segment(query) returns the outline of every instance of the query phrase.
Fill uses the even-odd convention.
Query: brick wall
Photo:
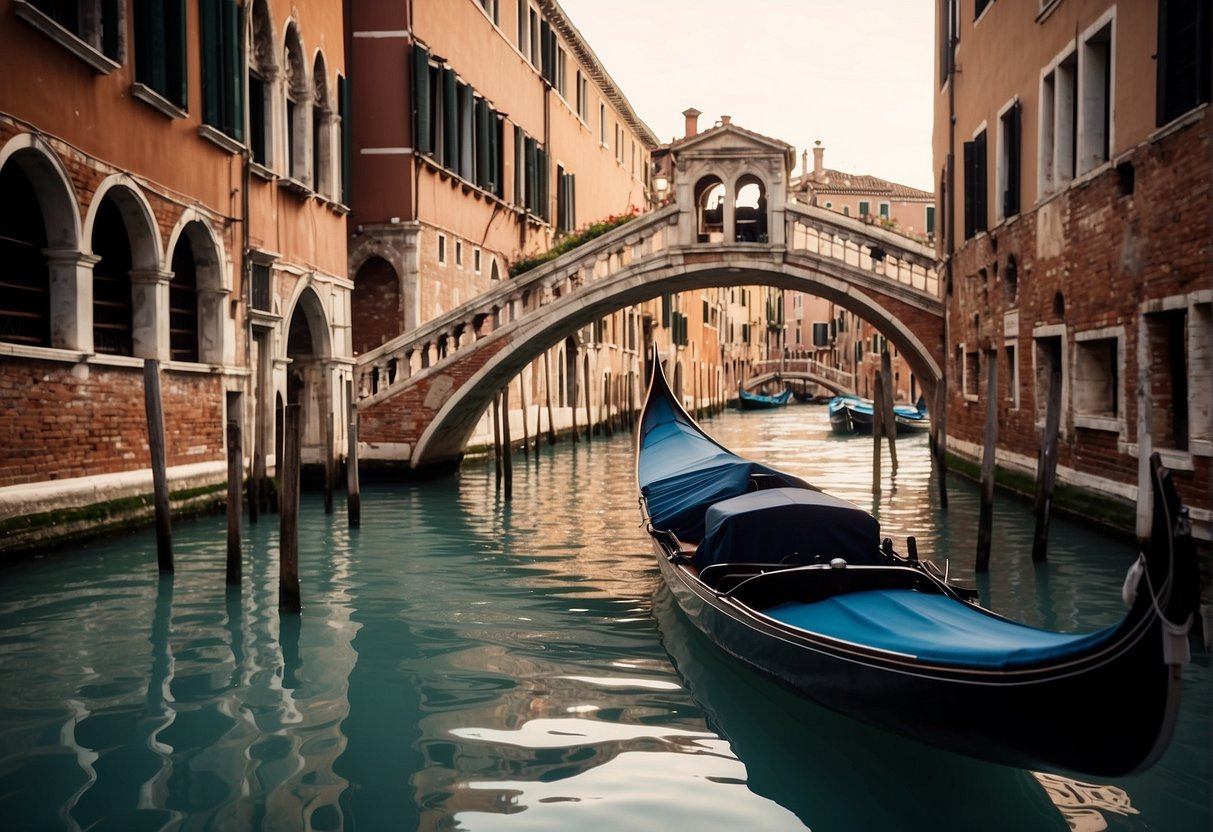
[[[83,379],[72,372],[72,365],[36,360],[6,360],[0,363],[0,435],[7,438],[0,446],[0,487],[4,486],[144,469],[150,465],[142,369],[91,366]],[[167,459],[168,466],[223,459],[223,394],[220,379],[214,376],[163,371],[160,381],[166,429]]]
[[[1009,375],[1005,352],[1007,337],[1018,337],[1019,408],[1013,410],[1006,394],[999,401],[999,447],[1035,458],[1041,441],[1035,415],[1043,417],[1047,383],[1038,384],[1034,369],[1033,329],[1044,325],[1065,325],[1065,372],[1074,371],[1075,332],[1123,326],[1123,394],[1119,406],[1125,425],[1124,434],[1075,426],[1071,402],[1064,402],[1059,459],[1061,466],[1135,485],[1138,461],[1123,448],[1137,439],[1138,323],[1143,302],[1207,290],[1213,282],[1210,194],[1212,187],[1210,116],[1204,116],[1128,153],[1108,169],[963,245],[954,258],[952,292],[948,300],[951,343],[965,343],[965,351],[997,349],[1001,387],[1006,393]],[[961,388],[964,355],[949,355],[948,435],[980,445],[985,427],[985,354],[981,356],[978,401],[966,401]],[[1193,505],[1209,507],[1209,457],[1193,455],[1194,471],[1176,473],[1182,496]],[[1006,279],[1009,257],[1017,258],[1017,279],[1013,288]],[[1006,312],[1018,312],[1018,326],[1004,338]],[[1156,406],[1165,405],[1169,390],[1158,384]],[[1163,378],[1164,366],[1150,367],[1151,378]]]

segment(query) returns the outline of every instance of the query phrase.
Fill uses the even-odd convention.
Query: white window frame
[[[1004,119],[1007,113],[1019,102],[1019,97],[1015,96],[1006,102],[999,110],[997,116],[997,127],[995,156],[996,160],[996,171],[994,197],[995,205],[995,225],[1007,219],[1005,213],[1003,196],[1008,184],[1009,164],[1008,150],[1009,146],[1006,135],[1006,123]],[[1022,172],[1022,108],[1021,110],[1020,173],[1020,213],[1022,213],[1022,183],[1023,179]]]
[[[1071,394],[1077,396],[1084,382],[1079,373],[1079,366],[1083,358],[1083,345],[1091,342],[1112,340],[1116,342],[1116,351],[1115,362],[1117,372],[1116,385],[1117,413],[1110,415],[1094,413],[1080,409],[1077,399],[1070,403],[1075,426],[1094,430],[1109,431],[1123,436],[1127,428],[1124,369],[1126,365],[1125,344],[1125,330],[1123,326],[1117,326],[1076,332],[1074,336],[1075,346],[1071,369],[1073,382],[1070,386]]]
[[[436,237],[436,251],[438,266],[443,267],[447,266],[448,256],[447,236],[443,233],[439,232]]]
[[[1037,358],[1038,353],[1037,341],[1047,338],[1057,337],[1060,341],[1060,361],[1062,369],[1061,410],[1059,421],[1059,436],[1066,436],[1066,412],[1069,407],[1070,395],[1069,391],[1070,381],[1070,373],[1068,369],[1068,356],[1067,327],[1063,324],[1035,326],[1032,332],[1032,361],[1035,414],[1034,422],[1037,429],[1044,429],[1047,419],[1047,405],[1048,387],[1041,389],[1039,382],[1040,369]]]

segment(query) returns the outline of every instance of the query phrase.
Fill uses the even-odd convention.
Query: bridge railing
[[[678,206],[670,205],[649,214],[643,215],[591,241],[521,275],[507,279],[466,304],[357,357],[355,367],[356,390],[360,399],[380,399],[391,395],[392,389],[402,386],[416,373],[471,347],[477,339],[490,333],[496,328],[535,311],[587,283],[614,273],[636,262],[655,255],[676,242]]]
[[[871,272],[875,276],[896,282],[938,298],[940,289],[936,271],[934,249],[897,233],[827,209],[790,202],[785,207],[787,248],[792,252],[802,251],[838,260],[848,266]]]
[[[769,374],[796,373],[812,375],[828,380],[848,390],[854,389],[855,381],[854,374],[837,368],[826,365],[814,359],[806,358],[788,358],[756,361],[753,365],[755,375]]]

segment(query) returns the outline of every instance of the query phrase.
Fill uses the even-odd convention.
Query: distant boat
[[[829,401],[829,416],[832,430],[836,433],[847,434],[871,434],[874,404],[872,400],[855,396],[836,396]],[[898,404],[894,405],[894,418],[899,434],[929,430],[930,422],[926,407],[925,400],[920,398],[918,405]]]
[[[670,392],[657,359],[638,430],[636,468],[642,516],[652,541],[662,578],[685,616],[719,648],[811,700],[849,716],[962,754],[1034,770],[1063,770],[1108,777],[1129,775],[1150,765],[1165,751],[1176,719],[1183,665],[1188,659],[1187,634],[1199,605],[1199,566],[1186,510],[1157,454],[1151,457],[1154,520],[1151,542],[1129,570],[1121,593],[1129,608],[1120,622],[1090,633],[1057,632],[1020,624],[977,606],[972,595],[908,549],[908,558],[896,554],[873,516],[778,469],[737,456],[704,433]]]
[[[751,393],[739,387],[739,405],[742,410],[755,409],[767,409],[785,406],[792,396],[792,391],[787,389],[775,396]]]

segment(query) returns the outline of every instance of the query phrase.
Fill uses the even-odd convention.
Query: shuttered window
[[[1156,124],[1161,126],[1202,104],[1210,101],[1212,51],[1210,46],[1213,23],[1208,0],[1159,0],[1158,8],[1157,81]]]
[[[135,79],[181,109],[186,109],[187,103],[186,50],[184,0],[136,0],[134,7]]]
[[[999,180],[1001,188],[1001,210],[1003,218],[1017,215],[1020,210],[1021,107],[1017,100],[1001,117],[1000,126],[1002,133],[1002,154],[1000,162]]]
[[[233,0],[200,0],[200,23],[201,33],[200,48],[202,68],[201,86],[203,102],[203,122],[217,129],[240,142],[244,141],[244,56],[243,17],[240,6]],[[249,113],[255,127],[263,114],[259,107],[255,113]]]
[[[975,233],[987,230],[988,226],[987,209],[987,188],[986,133],[984,130],[971,141],[964,143],[964,154],[965,174],[964,189],[965,193],[964,208],[965,235],[966,239],[972,237]]]

